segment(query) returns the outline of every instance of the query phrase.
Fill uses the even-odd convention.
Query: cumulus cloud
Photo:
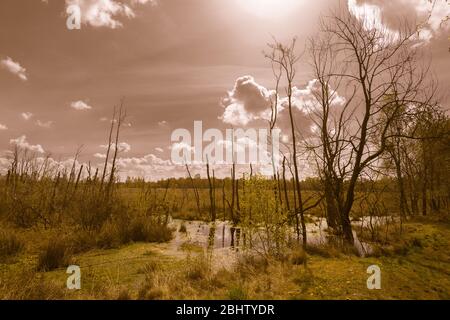
[[[304,89],[300,89],[297,87],[293,87],[293,103],[295,107],[302,111],[306,114],[308,114],[316,110],[319,106],[318,100],[320,100],[321,92],[321,84],[317,79],[313,79],[308,82]],[[342,106],[345,102],[345,98],[339,95],[336,91],[329,87],[330,97],[331,106]],[[282,100],[282,105],[286,103],[286,98]]]
[[[155,0],[134,0],[128,1],[106,0],[66,0],[66,7],[74,5],[79,6],[81,13],[81,23],[95,27],[105,27],[114,29],[124,26],[118,19],[120,17],[135,18],[135,13],[132,8],[137,5],[151,4],[153,5],[157,4]]]
[[[38,153],[43,153],[45,152],[41,145],[39,144],[33,145],[28,142],[27,143],[26,136],[24,135],[21,136],[15,139],[11,139],[10,142],[10,144],[24,150],[27,150]]]
[[[237,126],[246,126],[256,120],[269,120],[271,113],[271,102],[275,97],[275,91],[266,88],[256,83],[252,76],[245,76],[237,79],[235,84],[233,90],[228,93],[228,96],[223,103],[225,110],[220,118],[223,122]],[[315,79],[308,82],[304,87],[293,86],[292,101],[294,109],[294,114],[297,124],[309,126],[308,119],[308,115],[312,112],[317,109],[319,105],[318,101],[321,91],[320,83]],[[276,125],[284,132],[290,127],[288,111],[288,97],[278,96],[278,105],[277,110],[279,117]],[[329,89],[332,106],[342,106],[345,102],[345,98],[341,96],[331,87]]]
[[[371,30],[375,29],[381,31],[386,35],[388,41],[396,41],[399,37],[399,33],[385,25],[384,20],[382,14],[382,10],[380,6],[372,4],[366,2],[358,3],[358,0],[348,0],[349,11],[359,20],[363,21],[363,25],[366,30]]]
[[[37,126],[44,128],[50,128],[52,126],[53,122],[54,121],[44,121],[46,122],[39,120],[37,120],[36,123]]]
[[[222,102],[225,110],[223,114],[220,118],[226,123],[234,125],[246,125],[253,120],[264,119],[264,116],[271,105],[271,99],[275,93],[258,84],[252,76],[247,75],[237,79],[233,88]]]
[[[81,100],[77,101],[75,101],[70,104],[70,107],[76,110],[82,111],[84,110],[88,110],[92,109],[92,106],[89,105],[85,102]]]
[[[125,142],[122,142],[118,143],[118,152],[129,153],[127,152],[131,151],[131,145]],[[101,148],[106,149],[108,148],[108,145],[100,145]],[[115,150],[115,143],[112,143],[111,145],[111,149],[114,150]]]
[[[105,159],[106,158],[106,154],[96,153],[93,155],[93,157],[101,159]]]
[[[254,119],[254,116],[246,110],[244,106],[241,104],[232,103],[226,107],[224,112],[221,118],[223,122],[234,125],[242,125],[246,126],[248,123]]]
[[[178,143],[173,143],[169,148],[169,149],[174,151],[175,152],[180,153],[182,152],[186,154],[187,153],[194,152],[195,150],[196,149],[192,146],[184,142],[176,142]]]
[[[117,167],[122,178],[129,176],[130,177],[141,177],[147,180],[156,180],[166,178],[169,176],[176,177],[183,177],[185,174],[185,170],[183,166],[178,166],[174,165],[168,160],[164,160],[153,154],[149,154],[142,157],[120,158],[117,161]]]
[[[162,148],[158,147],[156,147],[155,150],[161,153],[165,152],[164,151]]]
[[[0,124],[0,130],[7,130],[8,128],[6,125]]]
[[[26,69],[21,66],[18,62],[13,61],[10,57],[5,57],[7,58],[0,61],[0,65],[5,69],[19,77],[21,80],[25,81],[29,80],[26,74]]]
[[[399,15],[406,17],[412,22],[417,23],[421,28],[416,40],[425,43],[430,41],[433,37],[449,30],[450,25],[446,22],[450,14],[450,6],[447,0],[438,0],[434,1],[424,0],[393,0],[389,1],[377,0],[348,0],[348,4],[349,10],[354,16],[363,21],[366,28],[370,29],[374,28],[387,31],[388,34],[395,39],[398,35],[398,31],[400,20]]]
[[[27,121],[31,119],[33,117],[33,113],[29,112],[23,112],[22,114],[21,112],[21,117],[25,120]]]
[[[150,4],[154,6],[158,4],[157,0],[132,0],[131,3],[134,4]]]

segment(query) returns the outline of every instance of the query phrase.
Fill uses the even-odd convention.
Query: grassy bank
[[[1,264],[0,298],[46,299],[256,299],[450,299],[450,224],[440,221],[421,220],[404,223],[405,231],[400,242],[397,238],[394,243],[379,244],[380,250],[374,252],[375,256],[363,258],[329,249],[313,250],[307,254],[307,268],[302,265],[302,255],[295,251],[284,259],[266,261],[259,258],[241,258],[233,268],[213,270],[199,249],[191,246],[184,246],[182,252],[173,253],[167,243],[135,243],[112,249],[96,249],[73,256],[72,262],[82,267],[82,290],[71,291],[65,288],[67,276],[65,267],[47,272],[37,271],[36,267],[39,257],[35,247],[29,241],[11,261]],[[381,268],[382,290],[367,290],[366,283],[368,276],[367,267],[374,264]]]

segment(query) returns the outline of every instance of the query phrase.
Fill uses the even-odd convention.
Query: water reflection
[[[227,257],[232,252],[237,253],[239,249],[258,246],[258,236],[252,237],[244,232],[241,228],[234,226],[229,221],[218,221],[214,223],[210,223],[201,221],[186,221],[174,219],[170,223],[176,230],[174,239],[172,240],[172,244],[179,249],[183,244],[187,243],[198,246],[205,249],[210,254],[216,251],[217,255],[226,253]],[[338,237],[332,235],[327,232],[327,227],[326,220],[322,218],[311,217],[312,222],[307,224],[307,239],[309,244],[317,245],[331,243],[339,244],[343,241]],[[370,245],[359,240],[354,231],[355,248],[362,257],[371,251]],[[179,231],[182,224],[187,228],[185,233]],[[295,239],[294,230],[292,234],[287,236],[291,239]]]

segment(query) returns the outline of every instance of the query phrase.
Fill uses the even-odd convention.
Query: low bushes
[[[57,237],[50,239],[48,243],[41,252],[38,257],[37,270],[40,271],[50,271],[61,267],[65,267],[70,264],[71,256],[71,251],[69,246],[66,240],[61,239]]]
[[[0,278],[0,300],[41,300],[64,299],[66,296],[67,291],[64,286],[59,283],[52,281],[45,280],[42,274],[37,273],[35,269],[23,269],[9,277]]]
[[[4,261],[9,258],[16,255],[22,251],[24,247],[24,242],[15,235],[14,233],[6,231],[0,231],[0,261]]]
[[[173,230],[166,225],[167,224],[158,223],[149,218],[141,217],[135,217],[137,218],[132,218],[127,221],[109,221],[102,227],[97,240],[97,245],[102,248],[112,248],[120,246],[122,244],[133,242],[165,242],[171,240],[173,236]]]

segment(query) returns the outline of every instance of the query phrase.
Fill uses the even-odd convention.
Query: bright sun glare
[[[278,18],[287,15],[302,4],[304,0],[236,0],[237,3],[246,11],[259,17],[264,18]]]

